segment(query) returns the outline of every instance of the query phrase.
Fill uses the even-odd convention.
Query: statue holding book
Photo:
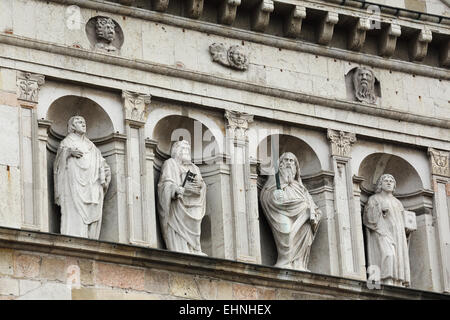
[[[269,177],[261,192],[260,198],[262,207],[271,228],[275,240],[278,253],[278,258],[275,266],[277,267],[308,271],[307,267],[312,243],[317,232],[320,220],[321,213],[308,191],[304,186],[301,180],[299,163],[295,155],[291,152],[287,152],[282,154],[279,160],[279,171],[275,165],[275,175]]]
[[[203,255],[207,255],[202,252],[200,243],[201,225],[202,220],[205,214],[206,206],[206,185],[201,176],[199,168],[191,162],[191,148],[189,142],[184,139],[173,144],[171,152],[171,158],[165,161],[162,167],[161,174],[158,185],[158,208],[163,237],[168,250]]]

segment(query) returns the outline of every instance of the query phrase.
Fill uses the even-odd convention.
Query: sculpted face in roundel
[[[98,17],[96,23],[96,34],[99,39],[103,39],[109,42],[113,41],[115,37],[115,24],[112,19],[103,17]]]

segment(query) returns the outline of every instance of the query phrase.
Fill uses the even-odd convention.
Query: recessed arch
[[[114,126],[109,116],[103,108],[97,103],[89,98],[72,95],[67,95],[57,99],[52,103],[47,111],[46,118],[52,121],[51,130],[56,136],[63,137],[67,135],[67,125],[68,121],[72,116],[77,115],[83,116],[85,118],[87,126],[87,137],[92,140],[100,139],[111,135],[114,131]]]

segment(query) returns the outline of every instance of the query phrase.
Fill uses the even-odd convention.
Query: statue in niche
[[[80,116],[72,116],[68,122],[68,135],[61,142],[59,146],[54,164],[55,203],[61,207],[61,234],[95,239],[99,239],[102,217],[104,196],[108,189],[111,178],[110,168],[101,154],[100,150],[85,136],[86,132],[86,123],[84,118]]]
[[[384,174],[378,179],[375,195],[370,197],[363,213],[363,223],[366,228],[366,232],[368,261],[368,266],[375,266],[379,267],[380,283],[399,286],[409,286],[410,280],[410,273],[407,237],[411,232],[415,230],[415,216],[413,212],[406,211],[400,201],[392,195],[396,186],[396,182],[393,176],[389,174]],[[413,221],[411,221],[409,212],[413,214]]]
[[[375,77],[372,71],[368,69],[364,68],[356,68],[356,69],[353,75],[353,81],[355,97],[358,101],[372,104],[376,102],[375,85]]]
[[[190,143],[184,139],[173,144],[171,152],[171,158],[165,161],[162,167],[161,174],[158,184],[158,206],[163,237],[168,250],[201,255],[207,255],[201,251],[200,239],[201,231],[201,223],[205,214],[206,206],[206,185],[201,176],[199,168],[191,162],[191,150]]]
[[[223,65],[239,70],[247,70],[249,62],[247,55],[244,51],[242,46],[237,45],[233,45],[227,50],[224,44],[220,43],[213,43],[209,48],[209,50],[214,62],[217,62]]]
[[[260,199],[263,210],[271,227],[276,244],[278,256],[276,267],[307,271],[308,264],[311,246],[317,232],[321,216],[321,212],[316,205],[308,191],[304,186],[301,180],[299,163],[295,155],[291,152],[287,152],[282,154],[279,160],[279,183],[276,176],[270,176],[261,191]]]
[[[108,52],[113,52],[118,49],[112,44],[115,39],[116,34],[115,30],[116,26],[114,22],[111,18],[105,17],[97,17],[95,24],[95,31],[97,42],[95,45],[95,49],[104,50]]]

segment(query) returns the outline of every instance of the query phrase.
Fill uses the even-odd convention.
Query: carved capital
[[[220,7],[219,5],[218,12],[218,20],[219,24],[232,25],[235,19],[236,15],[237,7],[241,4],[241,0],[221,0]]]
[[[330,141],[331,145],[331,152],[333,156],[351,157],[351,145],[356,142],[356,136],[354,133],[350,133],[342,131],[336,131],[328,128],[327,136]]]
[[[270,19],[270,15],[274,10],[274,4],[272,0],[261,0],[259,4],[255,7],[252,15],[251,24],[251,29],[254,31],[264,32],[269,23]]]
[[[234,111],[226,110],[225,113],[225,117],[227,120],[227,130],[230,137],[236,140],[247,140],[247,134],[250,122],[253,122],[253,115],[248,114]]]
[[[359,51],[363,46],[365,41],[366,35],[366,31],[370,29],[370,21],[366,18],[359,18],[357,22],[352,28],[351,32],[349,34],[348,43],[348,47],[350,50]]]
[[[45,79],[44,75],[30,73],[18,71],[17,76],[17,91],[18,99],[30,102],[36,103],[38,102],[40,87],[45,83]]]
[[[122,91],[122,97],[124,101],[124,114],[125,120],[137,123],[141,125],[144,125],[147,119],[149,113],[149,109],[151,100],[151,96],[127,91]]]
[[[285,36],[293,38],[296,38],[300,36],[301,29],[302,25],[302,21],[306,16],[306,8],[303,6],[297,5],[292,8],[292,9],[286,19],[284,25],[284,32]]]
[[[432,148],[428,148],[428,154],[430,158],[432,173],[433,174],[443,176],[450,177],[450,163],[449,159],[450,157],[450,153],[449,151],[445,151],[439,150]]]
[[[202,14],[203,10],[204,0],[188,0],[186,4],[186,12],[187,16],[194,19],[199,19]]]
[[[167,9],[169,4],[169,0],[151,0],[152,6],[152,10],[158,11],[161,12],[165,12]]]
[[[330,42],[332,38],[334,30],[334,25],[338,23],[339,18],[337,13],[333,12],[327,12],[325,16],[322,19],[320,23],[318,32],[317,37],[317,41],[319,44],[328,45]]]
[[[401,35],[401,28],[398,24],[392,23],[386,28],[381,31],[382,33],[380,37],[379,50],[379,54],[384,57],[388,57],[392,56],[395,51],[397,38]]]
[[[428,43],[432,41],[432,34],[430,30],[428,28],[424,27],[424,28],[419,31],[419,32],[411,42],[410,49],[410,59],[413,61],[422,61],[427,54],[428,44]]]

